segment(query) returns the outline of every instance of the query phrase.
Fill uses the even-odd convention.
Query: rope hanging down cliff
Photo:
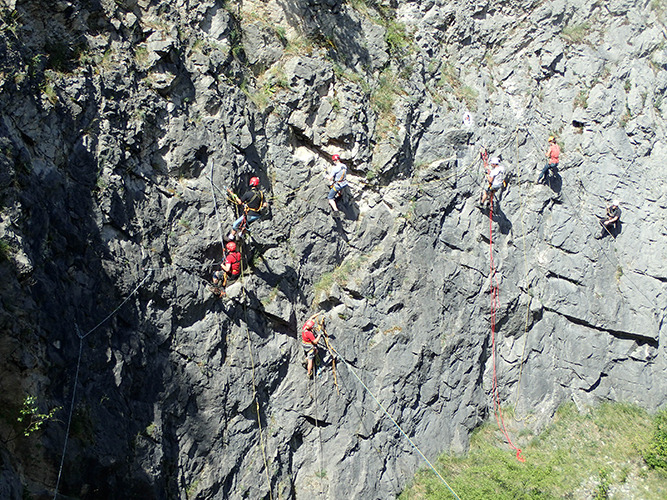
[[[79,349],[75,376],[72,391],[72,396],[68,418],[62,456],[54,492],[54,500],[56,500],[58,496],[59,487],[63,471],[74,408],[81,363],[83,347],[83,340],[89,335],[99,328],[112,317],[129,301],[131,297],[135,295],[152,274],[151,271],[145,271],[146,275],[124,300],[110,313],[96,325],[84,334],[81,333],[77,324],[75,323],[78,339],[79,337]]]
[[[496,270],[493,255],[493,199],[492,197],[489,215],[489,232],[490,272],[489,276],[490,284],[491,308],[491,325],[493,378],[492,381],[492,395],[494,406],[494,413],[499,427],[506,439],[510,447],[516,451],[516,459],[523,463],[525,460],[521,454],[521,449],[514,445],[506,429],[500,403],[500,399],[498,385],[496,363],[496,343],[495,338],[496,312],[498,305],[498,298],[499,288],[496,276]]]
[[[373,393],[357,374],[353,368],[338,352],[333,346],[329,345],[329,347],[334,354],[343,362],[357,380],[398,430],[408,441],[426,463],[457,500],[461,500],[460,498],[443,477],[414,442],[401,427],[395,419],[391,416],[387,410]]]
[[[259,436],[259,441],[260,449],[264,463],[264,467],[269,490],[269,498],[273,500],[272,490],[267,457],[263,439],[263,430],[261,422],[261,416],[257,390],[256,377],[256,372],[252,347],[248,326],[248,318],[246,302],[244,299],[243,305],[248,352],[251,363],[251,370],[253,397],[255,403]],[[212,163],[209,178],[212,189],[212,195],[214,203],[215,212],[219,228],[220,241],[223,249],[225,248],[220,214],[217,207],[217,201],[214,190],[218,187],[213,182],[213,170],[214,166]],[[241,276],[242,290],[245,296],[246,292],[244,282],[245,281],[243,260],[241,260]]]

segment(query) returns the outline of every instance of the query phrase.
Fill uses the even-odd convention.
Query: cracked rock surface
[[[465,452],[471,431],[492,414],[491,281],[499,285],[495,343],[500,400],[545,426],[559,405],[572,400],[581,408],[604,401],[632,402],[653,411],[666,405],[667,189],[664,177],[667,64],[665,14],[651,2],[517,1],[351,3],[329,0],[223,2],[174,0],[72,1],[15,0],[0,12],[0,352],[4,361],[0,381],[0,498],[52,497],[55,490],[67,497],[87,499],[389,498],[400,493],[422,462],[362,385],[361,380],[429,459],[444,451]],[[255,174],[272,207],[243,243],[244,275],[221,299],[210,291],[211,274],[221,257],[221,241],[237,215],[225,198],[226,187],[241,193]],[[334,373],[329,355],[313,382],[306,378],[299,332],[306,318],[322,310],[331,344],[340,356]],[[483,145],[507,167],[509,183],[489,216],[477,207],[483,180],[479,149]],[[339,218],[331,216],[324,176],[335,152],[348,167],[349,188]],[[26,395],[36,395],[40,414],[62,407],[41,429],[26,437],[16,420]],[[556,135],[562,151],[558,172],[545,184],[535,184],[544,162],[548,135]],[[613,198],[621,201],[621,230],[600,240],[597,218]]]

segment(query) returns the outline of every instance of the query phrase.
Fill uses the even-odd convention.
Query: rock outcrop
[[[0,12],[0,304],[0,351],[3,355],[0,492],[4,499],[58,492],[76,498],[387,498],[400,492],[422,462],[376,404],[374,395],[427,456],[466,450],[469,433],[493,412],[490,279],[499,282],[495,345],[500,398],[545,424],[559,404],[572,400],[582,407],[606,400],[634,402],[653,411],[665,405],[667,241],[667,189],[661,174],[665,147],[664,93],[667,86],[666,13],[660,2],[457,2],[222,1],[80,0],[56,2],[15,0]],[[235,212],[225,199],[225,188],[243,192],[250,176],[257,174],[272,206],[246,241],[243,279],[221,300],[207,286]],[[332,344],[341,357],[333,372],[330,359],[312,382],[304,376],[299,331],[307,316],[324,310]],[[476,207],[483,180],[479,146],[500,157],[510,175],[491,219]],[[350,186],[341,218],[331,217],[324,174],[334,152],[348,165]],[[16,420],[26,395],[36,396],[40,413],[63,407],[27,438]],[[596,241],[597,220],[613,197],[621,200],[622,224],[619,233]],[[536,185],[550,134],[556,134],[563,151],[558,173],[545,185]],[[491,277],[490,251],[497,269]]]

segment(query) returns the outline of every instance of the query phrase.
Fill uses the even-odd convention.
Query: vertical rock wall
[[[631,401],[653,410],[665,405],[665,216],[667,197],[661,171],[665,147],[664,94],[667,83],[664,11],[657,2],[437,2],[343,3],[339,2],[83,1],[16,1],[3,10],[0,37],[0,239],[2,390],[2,494],[8,498],[53,491],[60,472],[59,492],[78,498],[386,498],[401,491],[421,461],[352,373],[351,368],[429,458],[445,450],[465,451],[469,433],[491,413],[490,219],[476,207],[483,176],[477,152],[483,144],[508,167],[510,182],[497,204],[491,225],[500,294],[497,315],[497,366],[501,400],[543,425],[559,404],[573,399],[581,407],[603,400]],[[251,175],[258,175],[272,205],[269,216],[252,226],[242,278],[223,301],[209,292],[208,281],[235,212],[223,198],[226,186],[242,192]],[[298,330],[315,310],[325,310],[332,344],[341,355],[335,378],[329,364],[312,383],[305,378]],[[334,152],[349,166],[350,191],[340,219],[331,217],[323,175]],[[37,395],[41,413],[61,405],[57,418],[26,438],[15,419],[26,395]],[[547,185],[535,185],[550,133],[556,135],[563,150],[558,175]],[[623,225],[617,237],[595,240],[597,220],[612,197],[620,199]],[[71,401],[75,401],[62,472],[60,466]]]

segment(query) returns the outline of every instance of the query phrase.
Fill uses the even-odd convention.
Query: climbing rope
[[[399,431],[408,441],[426,463],[457,500],[461,499],[454,491],[441,474],[436,469],[415,443],[400,426],[365,383],[361,379],[351,365],[340,355],[336,349],[332,345],[331,349],[345,365],[371,397]]]
[[[331,350],[331,347],[329,342],[328,335],[327,336],[325,332],[325,343],[332,356],[332,370],[334,379],[334,383],[336,387],[337,394],[340,395],[340,391],[338,383],[336,367],[336,358],[333,354]]]
[[[589,225],[585,223],[572,203],[569,197],[563,193],[569,204],[572,208],[572,212],[577,219],[582,225],[588,231],[591,236],[595,236],[591,230]],[[637,291],[641,293],[645,298],[650,306],[655,308],[654,301],[647,296],[644,292],[641,287],[630,278],[629,274],[622,275],[631,283],[633,284]],[[594,238],[600,250],[604,256],[612,265],[616,265],[617,263],[613,261],[604,248],[601,241]],[[606,231],[611,235],[608,228],[603,226]]]
[[[247,310],[244,298],[244,312],[246,324],[246,333],[249,356],[251,361],[253,396],[255,403],[257,418],[259,437],[260,447],[264,463],[265,472],[269,489],[269,496],[271,500],[273,498],[267,457],[263,439],[263,430],[261,422],[260,409],[258,398],[256,380],[256,372],[253,354],[252,355],[251,341],[249,333]],[[243,266],[242,268],[242,280],[243,278]],[[245,295],[245,286],[243,289]]]
[[[273,499],[272,490],[267,457],[263,437],[263,430],[261,422],[261,415],[258,397],[256,378],[256,371],[253,353],[252,352],[252,344],[249,332],[248,324],[247,301],[247,294],[244,283],[245,281],[245,268],[243,264],[243,259],[241,259],[241,281],[243,293],[243,305],[248,352],[251,363],[251,373],[253,396],[255,404],[257,419],[260,449],[264,462],[264,466],[269,492],[269,496],[271,500]],[[216,185],[213,182],[213,174],[214,164],[212,164],[209,176],[210,183],[212,187],[212,195],[214,203],[214,208],[219,228],[220,240],[223,250],[224,248],[224,241],[221,218],[217,206],[217,202],[215,194]]]
[[[315,424],[318,435],[319,445],[318,455],[319,461],[319,469],[317,475],[319,479],[320,491],[320,496],[324,495],[323,480],[323,443],[321,433],[321,429],[319,425],[319,413],[317,401],[317,385],[315,381],[316,376],[314,376],[312,382],[314,395],[313,397],[315,409]],[[317,369],[315,366],[315,372]]]
[[[336,368],[336,358],[332,350],[329,342],[329,338],[328,334],[324,325],[324,318],[322,318],[318,321],[317,328],[324,334],[325,345],[327,349],[332,357],[332,370],[334,379],[334,383],[336,387],[337,394],[340,394],[337,377]]]
[[[491,312],[492,359],[493,370],[492,389],[492,396],[494,404],[494,412],[498,425],[505,437],[509,446],[516,451],[516,459],[523,463],[525,460],[521,455],[521,449],[514,445],[507,431],[504,420],[501,407],[497,376],[496,345],[495,335],[496,317],[496,312],[498,305],[498,298],[499,288],[496,275],[496,270],[493,257],[493,193],[491,193],[491,200],[489,218],[490,278]]]
[[[586,223],[580,216],[580,211],[576,209],[570,198],[562,189],[561,191],[571,209],[575,217],[591,236],[595,236],[591,228],[591,225]],[[578,183],[580,191],[585,193],[592,197],[604,198],[587,190],[583,182],[575,170],[572,171]],[[653,305],[653,300],[649,298],[628,274],[624,274],[625,278],[641,293],[650,305]],[[614,187],[610,192],[609,197],[612,198],[622,179],[626,177],[632,162],[629,162],[623,173],[618,179]],[[611,265],[616,265],[617,263],[613,261],[604,248],[601,242],[596,240],[596,242],[601,252]],[[520,368],[518,385],[520,384],[525,356],[527,336],[524,344]],[[526,307],[524,334],[528,332],[530,300],[529,301]],[[523,215],[521,220],[524,238],[524,264],[527,260],[525,245],[525,229]],[[528,135],[532,137],[535,142],[537,141],[530,128],[526,128]],[[517,396],[515,404],[515,411],[518,404],[519,396],[519,390],[517,387]],[[606,226],[602,226],[605,231],[611,236],[613,235]],[[525,198],[522,202],[523,212],[525,215]],[[517,158],[518,156],[518,135],[517,137]],[[535,146],[532,147],[539,153],[539,149]],[[527,278],[527,271],[525,271],[526,276]]]
[[[83,341],[86,337],[95,331],[116,314],[131,297],[135,295],[151,275],[149,271],[141,281],[123,301],[109,314],[105,318],[84,334],[81,333],[77,324],[75,324],[79,341],[79,350],[75,377],[72,392],[72,396],[67,423],[62,455],[54,493],[54,500],[58,499],[57,498],[65,460],[73,413],[80,370],[81,361],[82,357]]]
[[[83,340],[78,327],[75,323],[79,340],[79,348],[76,371],[72,392],[72,398],[67,423],[64,444],[56,485],[55,484],[54,500],[57,499],[62,473],[63,472],[67,446],[69,437],[75,401],[81,362],[83,345]]]

